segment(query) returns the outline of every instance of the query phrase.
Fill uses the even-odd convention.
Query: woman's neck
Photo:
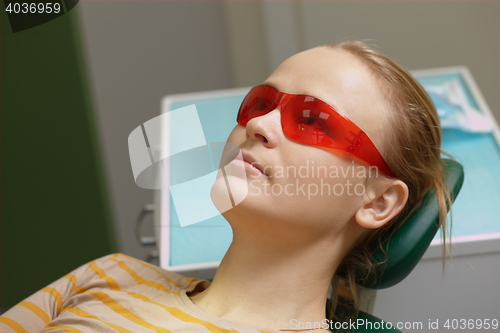
[[[239,238],[235,236],[231,245],[220,265],[210,287],[198,294],[190,297],[195,304],[207,312],[218,317],[252,326],[274,328],[294,328],[293,323],[320,323],[325,317],[325,303],[331,279],[338,263],[334,258],[342,258],[332,240],[323,239],[308,243],[297,241],[287,243],[280,238],[268,239],[261,234],[259,238]]]

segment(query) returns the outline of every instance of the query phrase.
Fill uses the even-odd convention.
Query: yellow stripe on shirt
[[[88,291],[86,292],[90,294],[95,297],[111,309],[125,318],[143,327],[153,330],[157,332],[170,333],[170,331],[160,327],[158,327],[147,322],[127,309],[117,302],[115,301],[109,296],[105,293],[100,291],[92,292]]]
[[[60,325],[52,322],[50,323],[44,327],[44,330],[47,329],[53,330],[60,329],[65,331],[69,333],[85,333],[73,327],[68,326],[64,325]]]
[[[15,332],[20,333],[30,333],[19,324],[15,321],[7,317],[0,317],[0,324],[4,324],[9,327],[13,329]]]
[[[146,280],[140,276],[133,270],[129,267],[121,260],[116,259],[112,258],[114,259],[109,259],[111,260],[118,263],[120,268],[121,268],[131,275],[131,276],[135,281],[136,283],[145,285],[149,287],[152,287],[160,291],[163,291],[177,295],[179,295],[179,292],[175,292],[168,289],[166,287],[159,283],[150,280]]]
[[[123,327],[100,319],[96,316],[89,313],[77,307],[73,307],[69,306],[61,309],[62,312],[68,311],[80,317],[93,319],[101,322],[121,333],[135,333]]]
[[[87,293],[93,296],[100,301],[109,308],[128,320],[129,320],[140,326],[153,330],[157,332],[169,333],[171,332],[167,330],[150,324],[130,311],[114,300],[110,296],[105,293],[101,291],[94,291],[96,292],[89,291],[82,287],[77,285],[74,278],[73,279],[74,275],[68,273],[65,277],[72,282],[73,286],[72,290],[78,294]],[[94,268],[101,271],[100,273],[103,279],[109,279],[113,280],[105,274],[103,270],[95,265]],[[116,291],[121,291],[116,285]]]
[[[40,290],[46,292],[53,296],[57,303],[58,304],[57,309],[59,311],[62,305],[62,297],[60,293],[55,289],[50,287],[45,287]]]
[[[63,277],[65,277],[67,279],[73,284],[72,291],[73,292],[77,293],[75,294],[80,294],[86,291],[86,289],[80,286],[76,285],[77,277],[74,275],[70,273],[69,273]]]
[[[175,307],[166,306],[162,304],[153,301],[149,299],[143,295],[128,291],[125,291],[126,293],[135,298],[140,299],[144,301],[161,307],[167,311],[176,318],[185,322],[190,323],[198,324],[203,326],[213,333],[236,333],[239,331],[233,330],[223,329],[207,321],[196,318]]]
[[[179,283],[173,280],[163,273],[152,266],[145,263],[132,257],[130,257],[122,253],[117,253],[113,254],[113,257],[116,257],[120,255],[123,256],[128,259],[136,262],[146,267],[155,271],[162,276],[168,281],[171,283],[175,284],[176,286],[180,287]],[[178,275],[183,278],[189,282],[197,281],[199,279],[193,278],[189,278],[184,276]]]
[[[42,320],[46,323],[46,324],[50,322],[51,320],[48,314],[44,312],[41,308],[34,304],[30,302],[26,301],[21,301],[18,305],[22,306],[30,310],[34,313]]]
[[[95,261],[90,261],[88,264],[91,270],[93,271],[102,279],[107,283],[110,290],[120,291],[120,288],[118,287],[118,283],[112,278],[106,275],[106,274],[102,268],[98,267]]]

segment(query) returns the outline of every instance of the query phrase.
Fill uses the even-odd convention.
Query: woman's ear
[[[385,183],[379,182],[371,187],[371,194],[367,202],[360,208],[356,211],[355,216],[356,222],[361,226],[365,228],[372,229],[380,228],[393,219],[404,207],[407,201],[409,192],[406,184],[400,180],[393,180]]]

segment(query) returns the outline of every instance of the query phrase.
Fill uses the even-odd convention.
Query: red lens
[[[262,116],[268,113],[273,110],[277,107],[276,101],[279,93],[276,89],[270,86],[261,86],[253,87],[244,99],[240,107],[237,118],[237,123],[243,126],[246,126],[247,122],[252,119],[256,117]]]
[[[330,109],[328,105],[321,101],[313,97],[304,95],[298,95],[290,99],[282,111],[282,126],[285,135],[291,139],[298,142],[309,145],[342,149],[342,139],[346,132],[341,120],[337,119],[342,116]]]
[[[346,152],[377,168],[384,173],[392,177],[393,175],[390,169],[374,145],[368,137],[358,126],[338,112],[329,105],[315,97],[303,95],[296,95],[290,99],[286,105],[282,107],[281,113],[282,117],[282,126],[284,134],[290,139],[300,143],[320,147],[331,148],[341,150]]]

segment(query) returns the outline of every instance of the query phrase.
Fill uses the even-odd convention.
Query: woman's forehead
[[[278,67],[264,83],[269,83],[275,86],[281,91],[294,94],[307,94],[311,95],[320,94],[324,96],[315,96],[321,99],[331,99],[334,92],[341,90],[344,91],[350,88],[353,93],[363,88],[370,79],[371,74],[367,67],[354,56],[344,51],[335,50],[324,47],[319,47],[299,53],[289,58]]]

